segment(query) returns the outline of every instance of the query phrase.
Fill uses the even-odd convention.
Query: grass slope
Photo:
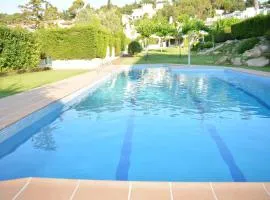
[[[149,53],[148,57],[146,57],[144,52],[137,55],[133,57],[126,57],[118,59],[115,63],[116,64],[128,65],[131,64],[156,64],[160,63],[177,64],[187,64],[188,62],[187,50],[182,50],[181,54],[183,55],[179,56],[179,49],[174,47],[173,48],[169,48],[165,49],[162,53],[160,50],[150,50]],[[214,63],[219,59],[221,55],[199,55],[193,54],[191,58],[191,64],[198,65],[218,65]],[[264,67],[253,67],[241,66],[241,68],[243,68],[261,71],[265,71],[270,72],[270,66]],[[226,66],[235,67],[237,66],[227,65]]]

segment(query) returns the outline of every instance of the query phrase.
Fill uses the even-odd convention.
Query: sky
[[[9,14],[13,13],[21,11],[20,10],[18,7],[18,5],[22,5],[26,3],[29,0],[0,0],[0,13],[7,13]],[[73,0],[47,0],[50,2],[60,10],[63,10],[68,8],[72,4]],[[107,4],[107,0],[84,0],[91,4],[91,6],[96,7],[100,7],[101,5],[105,5]],[[134,2],[134,0],[111,0],[111,1],[113,4],[121,6],[126,4],[129,3]]]

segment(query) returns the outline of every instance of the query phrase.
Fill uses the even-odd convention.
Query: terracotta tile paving
[[[270,183],[189,183],[181,182],[177,183],[161,182],[141,182],[107,181],[76,180],[64,179],[31,178],[30,178],[25,179],[19,179],[8,181],[4,181],[0,182],[0,199],[3,200],[16,199],[23,200],[60,200],[64,199],[69,200],[131,200],[270,200],[270,194],[265,188],[269,189]]]
[[[81,181],[78,189],[74,195],[73,199],[78,200],[82,200],[86,199],[86,197],[90,199],[101,200],[105,200],[109,199],[116,200],[127,200],[128,195],[129,191],[129,185],[127,182],[123,182],[103,181]]]
[[[206,200],[214,200],[214,198],[212,190],[210,184],[206,183],[172,183],[172,187],[174,200],[195,200],[199,199]]]
[[[163,182],[134,182],[132,183],[131,198],[129,199],[134,200],[155,200],[169,200],[171,199],[171,195],[169,183]]]
[[[19,180],[4,181],[0,182],[0,199],[3,200],[8,199],[12,199],[23,187],[26,184],[27,180],[28,179],[17,179]]]
[[[212,185],[218,200],[234,200],[238,199],[251,200],[269,200],[270,196],[268,195],[264,189],[262,184],[258,183],[243,183],[245,184],[237,183],[232,184],[230,183],[213,183]]]
[[[70,198],[75,188],[78,181],[74,180],[57,179],[51,180],[53,179],[39,179],[33,178],[28,185],[23,191],[16,199],[25,200],[31,199],[36,200],[51,200],[49,199],[65,200]]]

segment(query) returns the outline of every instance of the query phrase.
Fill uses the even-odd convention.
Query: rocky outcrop
[[[260,43],[253,48],[244,52],[243,57],[248,58],[257,58],[270,53],[270,46],[269,41],[262,39]]]
[[[208,55],[213,53],[214,54],[218,54],[219,51],[218,50],[222,48],[222,47],[227,45],[230,44],[234,43],[236,41],[230,40],[229,40],[225,42],[220,44],[217,44],[214,48],[210,48],[205,50],[198,53],[198,55]]]
[[[216,64],[224,64],[228,62],[229,61],[229,57],[227,56],[223,56],[219,58],[216,62]]]
[[[244,52],[243,57],[252,58],[256,58],[261,56],[262,54],[262,53],[261,49],[257,46],[258,47],[254,47],[253,49],[248,50]]]
[[[231,61],[232,64],[237,66],[241,66],[242,65],[242,61],[241,57],[234,57],[236,58],[232,58]]]
[[[269,59],[265,57],[259,57],[257,58],[250,59],[245,61],[247,62],[245,62],[248,66],[261,67],[267,66],[269,63]]]

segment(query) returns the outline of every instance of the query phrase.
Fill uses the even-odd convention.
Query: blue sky
[[[18,4],[19,5],[25,4],[28,0],[0,0],[0,12],[3,13],[10,13],[19,12]],[[66,9],[72,4],[73,0],[49,0],[53,5],[57,6],[59,10],[61,10]],[[107,0],[84,0],[91,4],[94,7],[98,7],[102,5],[107,4]],[[123,5],[129,3],[134,2],[134,0],[111,0],[112,3],[118,5]]]

